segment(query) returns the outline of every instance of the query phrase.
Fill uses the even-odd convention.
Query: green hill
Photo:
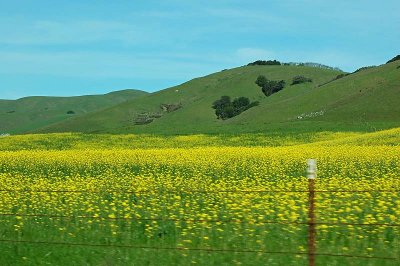
[[[223,132],[232,121],[221,121],[217,119],[211,106],[212,102],[224,95],[235,97],[244,96],[249,98],[253,101],[258,100],[262,104],[270,99],[281,98],[283,91],[266,99],[260,89],[254,82],[260,74],[266,75],[270,79],[285,79],[289,84],[293,76],[302,75],[311,77],[314,81],[313,83],[288,87],[286,92],[294,96],[321,83],[327,82],[340,73],[336,71],[307,67],[285,66],[246,66],[220,72],[192,80],[181,85],[150,94],[140,99],[135,99],[102,111],[83,116],[46,128],[40,132],[62,132],[66,131],[89,132],[99,132],[124,133],[128,132],[141,133],[178,133],[182,134]],[[136,125],[137,120],[144,115],[151,116],[162,116],[158,118],[154,118],[153,122],[143,125]],[[181,105],[181,108],[173,112],[166,112],[161,109],[162,104]],[[240,126],[233,129],[236,131],[242,131]]]
[[[147,95],[138,99],[134,99],[106,109],[64,121],[42,129],[38,132],[80,132],[125,133],[182,134],[205,133],[226,133],[290,131],[321,131],[325,130],[342,131],[370,131],[398,126],[400,122],[400,69],[397,68],[400,62],[395,62],[373,68],[366,69],[320,86],[336,77],[340,72],[326,69],[300,66],[246,66],[220,72],[192,80],[181,85]],[[254,107],[233,118],[226,120],[217,119],[211,106],[213,102],[225,94],[233,98],[243,96],[260,102],[259,106]],[[259,74],[273,80],[284,79],[288,85],[281,91],[266,98],[254,82]],[[312,78],[313,82],[290,86],[291,80],[296,74]],[[178,109],[171,112],[165,110],[167,105]]]
[[[23,133],[29,131],[33,131],[42,127],[78,116],[102,109],[133,99],[146,95],[148,93],[137,90],[124,90],[101,95],[97,95],[70,97],[45,97],[39,96],[22,98],[17,100],[0,100],[0,133]]]

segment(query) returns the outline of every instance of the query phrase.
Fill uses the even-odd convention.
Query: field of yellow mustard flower
[[[309,137],[313,144],[296,143],[296,137],[272,137],[259,146],[261,135],[243,137],[243,146],[239,145],[241,137],[190,136],[165,139],[161,148],[147,143],[161,143],[158,137],[144,136],[141,144],[139,136],[84,136],[71,134],[11,136],[0,140],[0,239],[1,265],[266,265],[307,265],[308,185],[305,170],[307,158],[316,158],[318,163],[318,176],[316,180],[317,265],[398,265],[400,254],[400,146],[390,144],[362,145],[356,133],[336,133]],[[27,149],[21,149],[21,143],[30,139],[35,139]],[[141,145],[129,146],[129,140],[134,138]],[[43,142],[53,149],[43,149]],[[363,143],[368,137],[360,136]],[[63,147],[62,138],[68,139]]]

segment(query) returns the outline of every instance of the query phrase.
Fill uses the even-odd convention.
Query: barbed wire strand
[[[166,247],[144,246],[125,245],[117,244],[112,245],[110,244],[94,244],[82,243],[60,242],[38,241],[20,240],[0,239],[0,242],[7,243],[24,244],[38,244],[57,245],[76,246],[95,247],[118,248],[146,249],[160,250],[191,251],[219,252],[246,253],[272,254],[285,255],[310,255],[306,252],[299,252],[277,251],[256,250],[244,249],[226,249],[204,248],[173,247]],[[369,256],[362,255],[342,254],[320,253],[316,253],[312,255],[321,256],[346,257],[351,258],[373,259],[392,260],[399,260],[399,258],[393,257]]]
[[[82,190],[20,190],[4,189],[0,189],[0,192],[19,193],[77,193],[100,194],[104,193],[133,194],[155,194],[159,193],[172,194],[183,194],[198,193],[207,194],[230,193],[308,193],[308,190],[221,190],[217,191],[209,190],[188,190],[184,191],[170,190],[141,190],[137,191],[109,190],[100,191]],[[316,190],[313,192],[320,193],[400,193],[400,190]]]
[[[117,220],[140,221],[148,221],[171,222],[180,222],[203,223],[237,223],[260,224],[278,224],[301,225],[309,225],[312,223],[308,222],[284,221],[260,221],[238,220],[233,219],[231,220],[209,219],[198,219],[176,218],[145,218],[123,217],[114,217],[94,216],[78,215],[74,216],[68,215],[37,214],[6,213],[0,213],[0,216],[28,217],[47,218],[55,218],[78,219],[87,219],[110,220]],[[311,224],[319,225],[342,226],[371,226],[394,227],[400,227],[400,224],[394,223],[357,223],[335,222],[337,223],[329,222],[316,222]]]

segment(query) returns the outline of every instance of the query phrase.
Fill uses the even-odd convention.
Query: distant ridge
[[[0,100],[0,133],[22,133],[32,131],[48,125],[105,108],[146,95],[144,91],[128,89],[109,93],[102,95],[91,95],[67,97],[30,96],[14,100]]]

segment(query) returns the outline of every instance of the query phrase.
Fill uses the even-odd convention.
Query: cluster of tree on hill
[[[296,66],[303,66],[310,67],[327,69],[332,70],[341,71],[340,69],[336,67],[332,67],[322,64],[311,62],[295,62],[281,63],[280,61],[276,60],[257,60],[246,65],[249,66],[258,66],[273,65],[277,65]]]
[[[247,66],[266,65],[281,65],[281,63],[279,61],[275,60],[258,60],[248,64]]]
[[[256,80],[255,83],[260,87],[262,91],[267,97],[281,90],[285,87],[285,82],[284,80],[276,81],[267,79],[264,75],[259,75]]]
[[[225,120],[229,118],[233,117],[253,107],[258,105],[259,101],[251,102],[248,98],[244,97],[235,98],[232,102],[230,97],[228,96],[223,96],[218,100],[217,100],[212,104],[212,108],[215,109],[215,113],[218,119],[222,119]]]

